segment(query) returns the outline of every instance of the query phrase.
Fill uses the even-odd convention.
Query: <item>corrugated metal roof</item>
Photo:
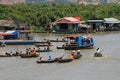
[[[72,22],[78,22],[79,20],[73,17],[64,17],[64,19],[65,19]]]
[[[115,18],[104,18],[104,23],[120,23],[120,20],[119,20]]]

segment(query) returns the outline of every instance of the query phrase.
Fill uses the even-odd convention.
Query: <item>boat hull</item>
[[[3,43],[7,45],[32,45],[36,42],[33,40],[0,40],[0,44],[4,44]]]

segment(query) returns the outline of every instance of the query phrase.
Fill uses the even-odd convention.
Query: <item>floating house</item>
[[[80,23],[81,23],[81,21],[80,17],[66,17],[62,18],[58,20],[57,19],[54,23],[53,21],[53,26],[52,29],[53,27],[53,32],[56,33],[75,33],[76,32],[78,28]]]
[[[33,38],[33,35],[29,33],[34,32],[30,30],[25,30],[19,31],[21,30],[15,30],[17,31],[12,31],[0,32],[0,46],[1,44],[14,45],[23,45],[34,44],[35,42]]]
[[[104,18],[104,21],[105,31],[118,30],[120,30],[120,20],[113,18]]]
[[[119,20],[115,18],[102,18],[104,19],[100,18],[96,18],[98,19],[89,19],[87,22],[88,25],[90,25],[93,31],[107,31],[120,30],[120,20]]]
[[[19,26],[19,25],[12,20],[10,19],[11,20],[7,19],[9,20],[0,20],[0,30],[15,30],[20,27]]]
[[[88,25],[90,25],[93,31],[99,31],[102,30],[100,29],[104,27],[103,26],[104,20],[101,18],[95,18],[93,19],[89,19],[87,22]]]

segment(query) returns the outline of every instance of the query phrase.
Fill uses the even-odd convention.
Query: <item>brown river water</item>
[[[101,33],[96,33],[90,34],[96,41],[95,48],[93,49],[83,49],[81,50],[81,54],[83,55],[79,60],[75,60],[69,63],[59,63],[41,64],[37,64],[36,62],[37,58],[21,59],[23,58],[17,57],[12,57],[4,58],[0,58],[0,80],[120,80],[120,51],[120,32],[99,32]],[[50,52],[41,53],[39,54],[45,58],[43,59],[47,59],[50,54],[52,57],[56,57],[60,56],[64,54],[66,58],[67,57],[70,57],[69,56],[72,51],[70,50],[58,50],[57,51],[56,46],[60,46],[63,44],[61,42],[57,43],[53,43],[51,44],[55,45],[50,48],[54,51]],[[36,46],[32,45],[17,45],[11,46],[7,45],[6,47],[0,47],[0,52],[4,51],[9,52],[14,52],[17,50],[19,50],[25,52],[25,49],[30,47],[32,48]],[[70,34],[55,34],[42,33],[38,34],[35,34],[35,40],[40,40],[41,42],[44,38],[51,39],[62,38],[63,36],[70,35]],[[102,51],[104,57],[96,57],[98,58],[93,57],[94,52],[95,52],[98,47],[104,50]],[[85,34],[71,34],[73,35],[87,35]]]

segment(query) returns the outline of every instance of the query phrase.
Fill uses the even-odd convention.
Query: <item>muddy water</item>
[[[120,51],[120,32],[100,32],[102,33],[98,33],[90,34],[97,42],[94,49],[81,50],[82,55],[83,53],[83,57],[81,57],[81,59],[73,61],[73,62],[61,64],[57,63],[45,64],[38,64],[34,61],[36,61],[36,58],[28,59],[22,59],[19,57],[4,58],[0,58],[0,80],[120,80]],[[54,51],[46,53],[41,53],[39,54],[45,58],[43,59],[47,59],[50,54],[53,58],[54,57],[60,56],[64,54],[67,58],[71,52],[72,51],[58,50],[57,51],[56,46],[60,46],[63,44],[59,42],[60,43],[53,43],[51,44],[55,45],[50,48]],[[0,47],[0,52],[5,51],[9,52],[13,51],[14,52],[17,50],[25,52],[25,48],[27,48],[31,47],[32,48],[36,46],[25,45],[21,46],[17,45],[16,46],[12,46]],[[35,34],[35,40],[42,40],[45,38],[51,39],[62,38],[65,34],[50,34],[45,33],[43,34]],[[93,57],[93,53],[94,53],[96,48],[99,48],[103,49],[103,55],[104,57],[95,58]],[[73,35],[86,35],[84,34],[72,34]],[[71,35],[70,34],[66,34],[67,35]]]

